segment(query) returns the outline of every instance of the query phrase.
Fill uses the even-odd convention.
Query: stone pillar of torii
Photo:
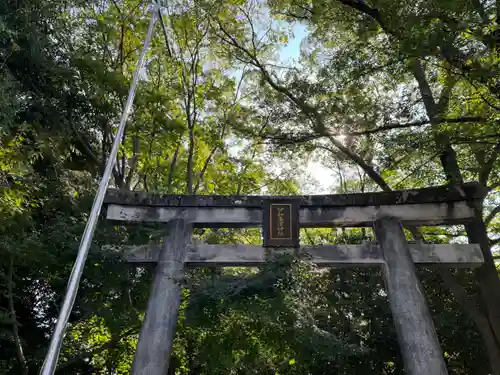
[[[394,322],[406,372],[410,375],[443,375],[447,373],[443,356],[422,288],[415,271],[415,264],[448,267],[479,267],[484,260],[478,244],[428,244],[407,242],[403,230],[403,226],[421,226],[462,224],[473,219],[475,201],[484,199],[486,190],[475,182],[458,186],[444,186],[421,189],[374,193],[333,195],[273,197],[265,196],[166,195],[113,190],[108,191],[105,201],[107,208],[107,219],[118,221],[141,222],[162,222],[166,224],[168,234],[161,246],[144,245],[125,249],[125,259],[130,262],[156,263],[156,272],[131,371],[131,375],[163,375],[167,373],[180,303],[181,283],[185,266],[256,266],[264,263],[274,248],[279,247],[281,251],[291,251],[320,266],[329,267],[346,267],[375,266],[382,267]],[[299,229],[316,227],[373,227],[376,242],[356,245],[339,245],[299,246]],[[263,245],[221,245],[194,243],[191,238],[193,228],[259,227],[263,228]]]

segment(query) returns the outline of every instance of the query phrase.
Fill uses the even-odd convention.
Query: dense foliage
[[[500,283],[495,263],[495,249],[500,240],[499,200],[500,184],[500,136],[499,25],[500,3],[488,0],[438,0],[417,2],[380,0],[247,0],[164,1],[125,134],[110,184],[121,189],[183,194],[296,194],[327,189],[330,193],[375,191],[477,181],[491,190],[476,208],[476,219],[465,227],[423,228],[411,234],[434,243],[469,242],[480,243],[486,262],[478,271],[419,269],[450,374],[500,374]],[[42,363],[91,204],[113,141],[150,18],[150,4],[137,0],[3,0],[0,9],[0,374],[36,374]],[[188,273],[169,374],[207,375],[212,374],[403,374],[403,368],[381,274],[377,269],[320,269],[297,259],[279,257],[261,269],[193,269]],[[154,270],[121,262],[119,254],[104,245],[140,244],[162,240],[161,225],[125,226],[103,220],[99,223],[60,358],[57,374],[128,374]],[[373,238],[370,229],[310,230],[302,232],[302,243],[359,243]],[[196,239],[212,243],[260,243],[258,230],[197,230]],[[323,175],[310,169],[311,161],[336,177],[332,186],[322,184]],[[295,47],[297,58],[287,55]]]

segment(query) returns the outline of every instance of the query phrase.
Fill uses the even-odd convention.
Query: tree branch
[[[500,238],[496,238],[498,239],[492,239],[488,240],[490,241],[490,246],[493,246],[498,244],[499,242],[500,244]]]
[[[72,120],[72,116],[70,111],[70,117],[69,121],[70,127],[77,139],[78,143],[82,146],[83,150],[88,157],[98,166],[102,163],[92,150],[90,146],[88,144],[84,139],[80,132],[76,129]],[[103,154],[104,160],[105,158]]]
[[[19,334],[18,325],[14,303],[14,283],[13,279],[14,273],[14,256],[11,254],[8,275],[8,299],[9,315],[12,322],[12,329],[14,340],[15,348],[22,374],[23,375],[28,375],[29,371],[27,364],[26,358],[25,358],[21,341]]]
[[[485,219],[485,225],[488,226],[489,224],[494,218],[499,212],[500,214],[500,205],[498,205],[491,211]]]
[[[292,18],[303,20],[309,20],[311,19],[310,15],[300,15],[289,11],[287,12],[278,12],[280,11],[274,13],[274,14]]]
[[[479,176],[479,181],[482,185],[486,186],[493,167],[497,160],[500,152],[500,143],[497,143],[497,144],[494,148],[490,157],[484,165],[481,170]]]
[[[457,82],[456,76],[451,74],[447,74],[446,79],[439,98],[436,108],[437,113],[434,115],[439,117],[443,115],[448,109],[452,91],[455,86]]]
[[[167,192],[169,193],[171,190],[176,165],[180,148],[180,147],[182,143],[182,135],[179,140],[179,142],[173,155],[169,171],[169,173],[167,185]]]
[[[362,168],[369,177],[384,191],[390,191],[392,190],[385,180],[381,176],[375,169],[375,168],[367,163],[364,159],[347,147],[343,145],[341,141],[338,140],[331,136],[329,136],[329,139],[332,144],[351,159],[353,161]]]
[[[449,97],[453,86],[456,82],[454,78],[448,76],[442,95],[437,104],[434,98],[431,89],[426,77],[425,70],[420,59],[416,59],[412,68],[414,76],[418,84],[420,92],[425,108],[427,115],[432,125],[438,124],[438,119],[448,106]],[[433,136],[435,144],[439,151],[440,161],[448,182],[454,184],[459,184],[463,183],[463,178],[457,160],[456,154],[451,144],[449,136],[446,132],[433,131]]]
[[[424,120],[407,123],[391,123],[376,128],[359,131],[337,132],[330,132],[330,136],[351,136],[355,137],[360,136],[364,136],[395,129],[401,129],[415,127],[419,127],[431,124],[432,125],[430,120]],[[437,119],[434,125],[438,125],[442,123],[455,124],[459,124],[473,122],[482,122],[487,120],[483,117],[467,116],[463,117],[455,118],[445,118]],[[317,134],[303,134],[293,138],[287,135],[270,137],[272,139],[281,140],[285,143],[300,143],[319,138]]]
[[[223,34],[222,39],[246,55],[250,63],[259,69],[264,80],[274,89],[285,96],[301,110],[303,114],[314,120],[314,124],[315,137],[327,136],[331,143],[357,164],[384,190],[391,189],[388,185],[376,170],[367,163],[358,155],[339,141],[334,138],[334,134],[330,133],[326,128],[322,116],[317,109],[296,96],[287,88],[278,84],[271,76],[262,63],[258,59],[256,55],[252,53],[246,48],[240,44],[237,40],[226,31],[218,19],[219,28]]]
[[[474,75],[474,79],[487,87],[493,94],[498,94],[498,89],[490,81],[491,78],[498,76],[498,73],[493,69],[482,66],[479,60],[471,60],[468,55],[445,40],[441,40],[435,52],[441,55],[442,59],[457,69],[465,74]],[[376,8],[368,6],[364,0],[337,0],[338,2],[358,11],[363,14],[367,15],[379,24],[386,34],[393,36],[400,41],[404,38],[397,29],[388,27],[384,21],[381,12]],[[444,15],[438,15],[441,19]],[[493,53],[493,48],[490,47]]]
[[[428,82],[425,74],[425,70],[420,59],[415,59],[414,63],[412,67],[413,74],[418,84],[420,92],[426,111],[427,116],[432,123],[438,115],[438,106],[435,101],[432,91]]]
[[[203,177],[211,161],[213,156],[219,147],[219,146],[216,142],[216,144],[211,150],[208,156],[205,161],[203,166],[199,174],[198,179],[198,180],[194,189],[193,190],[193,194],[196,194],[203,180]],[[226,119],[222,128],[220,137],[221,143],[223,142],[225,133],[228,123]]]
[[[129,161],[129,171],[125,179],[125,187],[128,191],[129,190],[131,185],[132,179],[136,171],[139,159],[139,138],[136,134],[136,136],[134,136],[132,140],[133,144],[133,154]]]
[[[170,46],[168,41],[168,37],[167,33],[166,28],[162,14],[160,9],[158,9],[158,13],[161,25],[165,43],[167,51],[169,57],[172,58],[172,54]]]
[[[380,27],[384,30],[384,32],[390,35],[396,36],[395,31],[388,28],[384,21],[383,22],[382,16],[380,12],[377,8],[369,7],[364,0],[336,0],[342,4],[358,11],[369,16],[378,23]]]
[[[112,2],[115,7],[120,15],[122,14],[122,12],[116,1],[117,0],[112,0]]]

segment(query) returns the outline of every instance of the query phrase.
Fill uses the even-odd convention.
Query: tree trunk
[[[480,245],[484,259],[484,264],[476,270],[476,274],[481,293],[481,299],[486,311],[482,312],[474,305],[468,307],[452,287],[451,291],[459,302],[474,320],[481,335],[488,354],[492,374],[500,375],[500,281],[491,252],[487,230],[482,217],[482,202],[474,208],[476,217],[473,221],[465,226],[469,243],[476,243]],[[449,78],[443,89],[438,104],[434,99],[431,89],[427,81],[424,68],[417,58],[413,66],[413,73],[418,84],[427,115],[432,125],[439,125],[439,117],[446,111],[454,83],[453,79]],[[447,133],[434,130],[433,137],[442,167],[447,180],[451,184],[459,185],[464,182],[455,151],[452,146]],[[485,319],[477,319],[478,314]]]
[[[487,315],[496,340],[497,347],[500,352],[500,281],[494,260],[490,248],[489,240],[486,227],[482,219],[480,210],[476,209],[476,219],[471,223],[466,226],[467,235],[470,243],[479,243],[484,257],[484,264],[476,270],[476,275],[478,279],[479,283],[482,300],[487,310]],[[500,363],[497,368],[500,370]]]
[[[187,194],[193,194],[193,167],[194,149],[195,145],[194,144],[194,131],[193,126],[189,126],[189,138],[187,163],[186,182],[186,190]]]
[[[16,353],[20,368],[20,373],[23,375],[28,375],[28,371],[29,373],[27,362],[25,358],[21,341],[18,328],[18,323],[15,309],[14,298],[14,256],[11,254],[8,275],[8,290],[9,312],[9,317],[12,323],[12,331]]]
[[[486,227],[482,218],[482,208],[479,206],[475,207],[476,218],[470,223],[465,226],[466,231],[469,243],[476,243],[480,245],[484,259],[484,264],[476,270],[476,274],[481,293],[481,300],[485,307],[486,319],[490,324],[478,324],[477,319],[474,319],[483,339],[487,351],[491,369],[493,375],[500,375],[500,282],[494,261],[492,256]],[[437,145],[441,150],[440,159],[445,175],[450,183],[459,184],[463,182],[463,178],[457,162],[456,154],[445,135],[441,135],[434,137],[443,143]],[[479,310],[479,314],[483,315]]]
[[[453,294],[464,310],[473,320],[477,327],[486,349],[492,375],[499,375],[500,367],[500,353],[495,335],[490,324],[489,318],[482,313],[465,289],[460,285],[456,279],[448,269],[440,269],[440,275],[446,286]]]

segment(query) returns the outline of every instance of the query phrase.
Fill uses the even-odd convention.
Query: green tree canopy
[[[335,176],[331,194],[412,188],[476,180],[491,189],[487,198],[476,207],[476,219],[466,227],[412,229],[412,234],[432,243],[479,242],[486,262],[478,271],[419,269],[450,374],[498,374],[500,370],[500,288],[495,260],[500,231],[498,191],[500,186],[499,152],[498,5],[491,1],[427,1],[345,0],[195,1],[176,0],[163,4],[161,21],[156,28],[111,181],[114,188],[175,194],[249,194],[294,195],[320,188],[324,176],[307,167],[312,160]],[[0,4],[0,239],[2,254],[0,261],[0,374],[36,374],[41,366],[94,195],[107,159],[149,22],[151,7],[140,0],[5,1]],[[222,268],[189,270],[169,374],[403,374],[403,367],[380,272],[375,269],[321,269],[292,257],[279,258],[260,269]],[[160,225],[127,226],[100,219],[61,355],[57,374],[129,374],[153,273],[151,267],[122,263],[119,250],[124,245],[160,242],[164,233]],[[303,229],[302,243],[358,243],[374,239],[370,229]],[[209,243],[261,243],[259,230],[195,230],[197,240]],[[295,48],[298,58],[287,62],[285,48]],[[311,173],[318,181],[304,181]]]

